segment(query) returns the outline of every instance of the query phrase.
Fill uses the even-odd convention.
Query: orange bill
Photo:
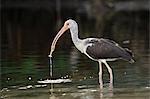
[[[64,25],[55,37],[52,43],[51,48],[51,49],[49,57],[52,57],[52,54],[55,49],[56,44],[58,40],[61,36],[64,32],[65,34],[65,31],[69,29],[68,27]]]

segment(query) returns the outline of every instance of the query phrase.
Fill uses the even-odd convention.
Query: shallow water
[[[135,30],[138,28],[133,27],[132,34],[127,30],[123,31],[124,28],[126,29],[130,27],[130,26],[122,28],[120,28],[116,21],[114,24],[112,31],[111,30],[112,34],[106,32],[106,34],[94,33],[94,29],[92,25],[88,24],[92,21],[83,22],[81,18],[81,21],[78,20],[80,31],[81,37],[96,36],[108,38],[113,39],[118,42],[122,46],[130,48],[134,53],[135,63],[131,64],[125,61],[120,60],[113,62],[108,62],[111,67],[112,67],[114,75],[114,88],[110,90],[108,84],[109,86],[109,76],[106,68],[103,65],[103,74],[104,88],[103,92],[100,91],[98,83],[98,63],[93,61],[89,59],[84,55],[79,52],[74,46],[70,38],[70,34],[66,34],[60,39],[58,43],[55,51],[53,54],[53,74],[50,78],[49,68],[49,64],[48,51],[50,48],[50,44],[54,37],[49,32],[53,32],[59,29],[50,29],[50,24],[46,24],[47,28],[51,31],[45,30],[45,26],[42,31],[42,27],[39,28],[38,25],[41,24],[45,25],[43,21],[43,23],[38,23],[35,31],[33,32],[33,29],[28,28],[25,24],[29,23],[24,21],[23,20],[24,25],[16,27],[11,27],[8,29],[12,28],[17,30],[17,33],[21,33],[21,38],[18,38],[17,40],[22,42],[9,42],[6,34],[3,34],[4,37],[2,41],[2,53],[3,55],[1,59],[2,66],[1,67],[1,98],[8,99],[72,99],[134,99],[150,99],[150,66],[149,60],[150,56],[149,43],[149,34],[146,30],[138,29],[142,31]],[[54,84],[52,86],[48,84],[40,84],[36,81],[46,80],[47,79],[71,79],[71,82],[66,83]],[[120,31],[115,32],[118,28]],[[8,26],[12,24],[8,22]],[[12,33],[16,33],[12,29]],[[47,32],[47,34],[41,34]],[[37,34],[31,34],[32,32]],[[13,45],[12,49],[10,45]],[[33,35],[35,39],[32,38]],[[53,87],[53,90],[50,88]],[[140,27],[139,25],[136,27]],[[16,40],[16,38],[12,39]]]
[[[48,65],[43,65],[39,63],[38,59],[41,59],[41,57],[34,56],[30,56],[22,58],[25,62],[24,61],[22,65],[17,65],[17,63],[12,61],[6,62],[3,60],[4,63],[10,65],[5,65],[5,67],[2,67],[2,74],[3,72],[2,78],[3,82],[2,83],[3,87],[1,91],[1,98],[10,99],[71,99],[69,98],[78,99],[127,99],[125,98],[134,99],[149,99],[150,95],[149,70],[149,65],[148,61],[143,61],[146,60],[149,56],[149,54],[142,54],[143,59],[141,60],[137,58],[135,63],[134,64],[130,64],[126,62],[122,61],[110,62],[108,63],[112,66],[114,74],[114,87],[112,91],[109,90],[108,84],[109,80],[109,76],[107,71],[105,67],[103,69],[104,73],[103,77],[104,85],[104,90],[101,94],[98,84],[98,65],[97,63],[90,60],[79,52],[73,47],[72,47],[70,52],[59,50],[55,52],[53,60],[53,77],[52,79],[64,78],[65,79],[70,79],[73,81],[68,83],[54,84],[53,86],[54,88],[52,92],[51,88],[49,84],[40,84],[36,82],[39,80],[43,80],[49,78],[49,69]]]

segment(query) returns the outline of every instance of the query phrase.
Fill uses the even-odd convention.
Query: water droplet
[[[90,78],[93,78],[91,75]]]
[[[10,80],[9,76],[7,79],[8,80]]]
[[[84,80],[88,78],[84,77],[83,80],[84,78]]]
[[[70,76],[66,75],[67,78]]]
[[[32,80],[32,77],[28,77],[28,80]]]
[[[66,77],[65,75],[64,79],[68,78]]]

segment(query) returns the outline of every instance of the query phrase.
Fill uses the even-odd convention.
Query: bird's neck
[[[70,29],[71,35],[72,40],[76,48],[83,53],[84,53],[83,44],[83,40],[80,39],[78,35],[78,26],[76,25],[75,27]]]
[[[76,26],[77,27],[73,28],[70,29],[72,40],[75,45],[80,43],[82,40],[79,38],[78,33],[78,27]]]

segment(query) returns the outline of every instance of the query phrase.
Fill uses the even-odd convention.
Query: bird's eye
[[[70,23],[65,24],[68,26],[69,24]]]

